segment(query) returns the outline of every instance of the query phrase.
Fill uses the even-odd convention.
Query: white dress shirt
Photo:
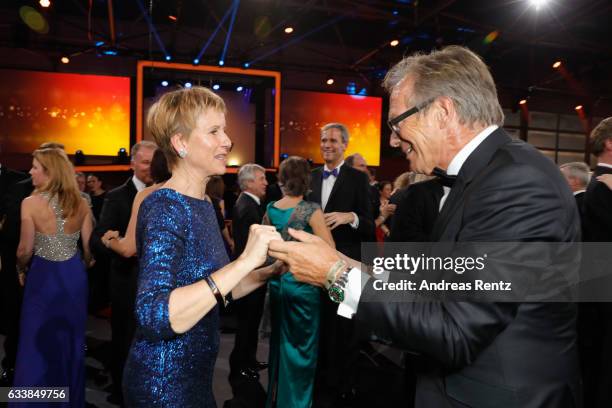
[[[324,211],[327,204],[332,191],[334,185],[337,179],[334,175],[330,175],[330,176],[322,180],[321,193],[321,202],[322,210]],[[353,229],[357,229],[359,225],[359,219],[355,212],[351,212],[354,218],[353,222],[349,224]],[[339,174],[341,168],[345,161],[342,161],[336,168]],[[323,170],[329,172],[334,170],[325,165]]]
[[[339,305],[337,314],[350,319],[356,313],[363,288],[370,276],[362,272],[357,268],[353,268],[349,273],[347,282],[344,293],[344,301]],[[492,133],[498,128],[495,124],[486,128],[482,131],[468,143],[454,156],[449,165],[446,174],[456,176],[467,159],[480,144]],[[444,187],[444,194],[440,202],[439,208],[442,208],[450,191],[450,187]]]
[[[134,185],[138,192],[142,191],[146,186],[145,183],[140,180],[134,175],[132,178],[132,181]]]

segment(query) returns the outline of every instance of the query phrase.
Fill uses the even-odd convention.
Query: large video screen
[[[320,128],[329,122],[339,122],[347,126],[350,136],[346,155],[357,153],[362,154],[369,165],[378,166],[380,159],[382,98],[353,95],[291,90],[284,90],[282,96],[281,123],[281,154],[297,155],[311,159],[316,163],[322,163],[322,158],[320,152]]]
[[[115,156],[120,148],[130,149],[130,79],[126,77],[6,70],[0,70],[0,141],[4,154],[17,153],[32,153],[42,142],[53,141],[64,143],[67,153],[72,154],[78,149],[89,155]]]

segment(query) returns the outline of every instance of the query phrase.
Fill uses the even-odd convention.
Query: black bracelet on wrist
[[[226,307],[231,299],[224,298],[214,281],[211,276],[207,276],[204,278],[216,299],[218,304],[221,306]],[[231,298],[231,291],[229,297]]]

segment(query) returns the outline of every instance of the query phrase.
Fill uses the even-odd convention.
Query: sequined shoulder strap
[[[40,194],[49,201],[49,204],[53,210],[55,214],[56,220],[56,234],[64,234],[64,225],[66,221],[63,217],[63,211],[58,201],[57,195],[49,196],[51,195],[45,192]]]

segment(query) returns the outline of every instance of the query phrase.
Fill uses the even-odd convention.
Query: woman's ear
[[[170,140],[175,153],[177,154],[181,151],[185,151],[185,141],[184,143],[183,137],[181,133],[177,133],[172,136]]]

